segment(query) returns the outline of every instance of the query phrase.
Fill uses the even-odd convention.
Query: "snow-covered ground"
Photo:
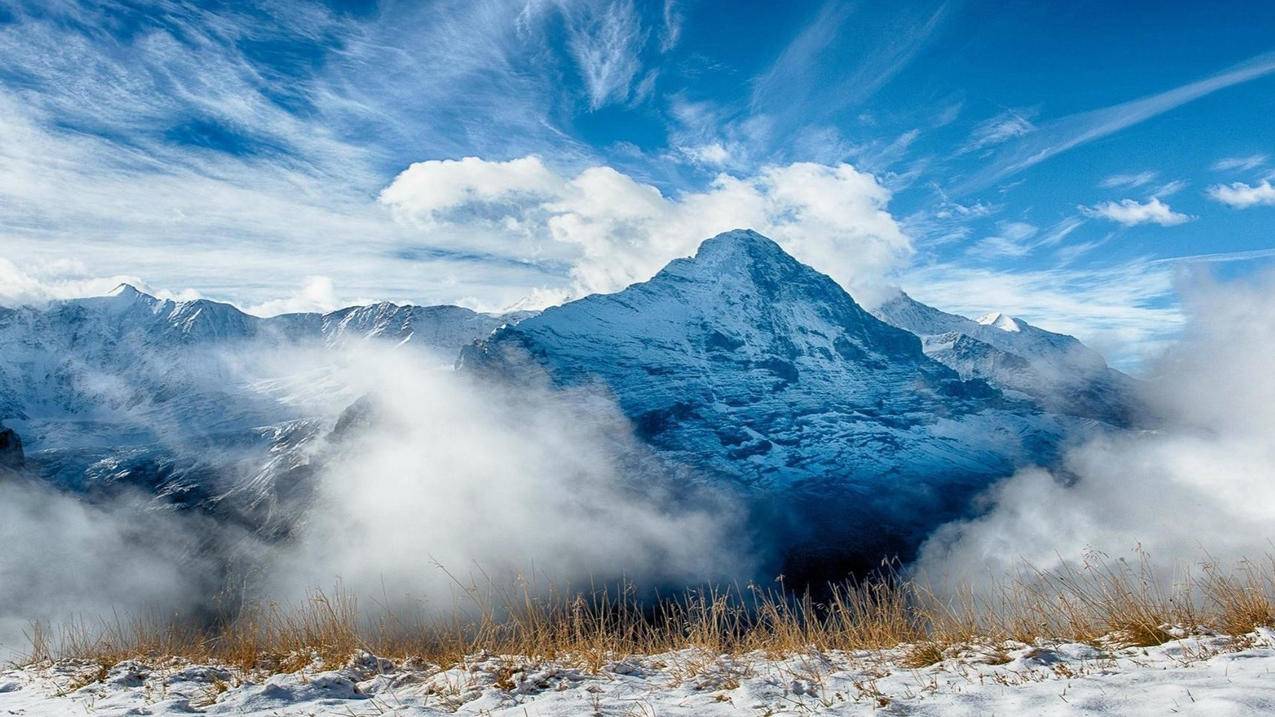
[[[691,650],[601,663],[596,668],[480,654],[446,670],[424,663],[397,664],[365,655],[334,671],[317,666],[293,674],[255,675],[209,665],[120,663],[107,670],[93,662],[69,661],[0,671],[0,715],[168,715],[197,713],[255,715],[719,715],[874,714],[947,715],[1264,715],[1275,714],[1275,631],[1262,630],[1239,639],[1213,635],[1185,637],[1157,647],[1105,649],[1082,643],[1016,644],[949,650],[942,662],[919,668],[906,667],[908,648],[883,651],[808,653],[779,659],[757,654],[740,657],[710,656]]]

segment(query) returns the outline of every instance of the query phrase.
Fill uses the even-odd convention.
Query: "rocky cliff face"
[[[926,530],[960,512],[972,494],[1020,464],[1049,460],[1068,423],[1006,396],[982,380],[963,380],[956,371],[926,355],[919,337],[873,317],[828,277],[796,261],[773,242],[751,231],[734,231],[706,240],[693,258],[675,260],[652,279],[615,294],[590,296],[502,329],[462,353],[461,368],[509,376],[543,370],[556,385],[595,385],[612,394],[643,437],[671,460],[694,467],[705,480],[732,484],[753,503],[760,524],[780,534],[789,554],[788,568],[824,573],[831,564],[859,567],[889,552],[906,553]]]
[[[13,430],[0,426],[0,476],[7,472],[19,472],[25,467],[25,459],[21,441],[18,435]]]

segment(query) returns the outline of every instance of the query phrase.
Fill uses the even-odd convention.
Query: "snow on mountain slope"
[[[1100,355],[1071,336],[1050,332],[1008,315],[993,312],[974,320],[944,312],[916,301],[901,291],[898,296],[880,306],[874,313],[882,320],[921,336],[927,354],[955,370],[965,379],[980,378],[1014,395],[1028,397],[1050,411],[1094,419],[1121,426],[1130,424],[1134,408],[1136,384],[1134,379],[1109,367]]]
[[[509,314],[484,314],[461,307],[448,305],[432,306],[397,305],[388,301],[370,305],[349,307],[326,314],[294,314],[275,317],[267,320],[267,326],[279,329],[289,336],[305,338],[320,336],[330,345],[363,340],[391,340],[397,343],[408,343],[427,347],[448,358],[454,358],[462,347],[490,333],[504,323],[521,320],[534,312],[516,312]]]
[[[706,240],[693,258],[674,260],[651,280],[615,294],[589,296],[505,328],[462,352],[461,368],[517,376],[530,360],[559,385],[598,385],[611,392],[644,438],[670,458],[697,468],[710,479],[732,483],[756,498],[757,524],[772,524],[800,548],[793,552],[826,564],[872,562],[891,552],[906,552],[926,530],[962,511],[969,496],[1022,463],[1049,460],[1068,423],[1007,398],[982,381],[962,381],[956,372],[925,355],[918,337],[881,321],[863,309],[832,279],[796,261],[769,239],[741,229]]]
[[[0,308],[0,418],[25,440],[33,470],[64,487],[89,491],[127,483],[177,503],[202,503],[228,474],[255,476],[269,446],[302,441],[301,428],[319,429],[296,396],[326,391],[319,376],[300,372],[313,367],[292,364],[289,352],[344,345],[363,340],[399,343],[435,353],[441,366],[452,362],[460,347],[521,316],[486,315],[455,306],[419,307],[384,303],[320,314],[297,314],[262,320],[218,301],[164,301],[123,284],[106,296],[54,302],[45,307]]]

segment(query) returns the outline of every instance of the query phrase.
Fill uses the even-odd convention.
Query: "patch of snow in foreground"
[[[337,671],[313,667],[294,674],[254,675],[209,665],[121,663],[104,672],[94,662],[68,661],[0,671],[0,715],[172,715],[197,713],[247,715],[546,715],[793,715],[798,714],[1031,715],[1242,715],[1275,714],[1275,631],[1262,629],[1241,639],[1212,635],[1183,638],[1157,647],[1105,649],[1078,643],[1009,644],[949,651],[938,664],[912,669],[902,665],[908,648],[848,653],[815,651],[776,660],[757,653],[736,658],[711,656],[691,650],[608,662],[591,672],[578,666],[480,654],[446,670],[423,663],[394,663],[364,654]]]

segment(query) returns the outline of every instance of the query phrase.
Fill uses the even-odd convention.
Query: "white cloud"
[[[1264,180],[1260,183],[1255,185],[1238,182],[1227,185],[1216,185],[1208,189],[1208,196],[1214,200],[1228,205],[1235,208],[1248,208],[1254,206],[1270,206],[1275,205],[1275,188],[1269,180]]]
[[[976,126],[960,152],[968,152],[999,144],[1013,138],[1025,135],[1035,130],[1035,126],[1028,118],[1029,113],[1025,111],[1009,110],[987,120]]]
[[[1219,172],[1234,171],[1245,171],[1254,169],[1266,163],[1268,156],[1264,154],[1256,154],[1248,156],[1225,158],[1218,161],[1212,165],[1212,169]]]
[[[265,302],[244,309],[245,312],[259,316],[267,317],[290,313],[328,312],[338,308],[338,301],[333,282],[328,276],[308,276],[298,292],[290,296]]]
[[[835,114],[865,101],[892,80],[922,52],[954,13],[951,3],[928,0],[923,2],[895,4],[891,13],[863,13],[850,3],[824,3],[805,28],[792,39],[769,69],[754,80],[750,108],[754,115],[767,115],[784,128],[822,123]]]
[[[588,95],[590,108],[595,110],[613,102],[623,102],[630,97],[632,85],[641,68],[641,62],[638,54],[646,38],[637,12],[632,0],[616,0],[607,4],[591,3],[563,8],[567,21],[568,47],[578,66]]]
[[[1151,223],[1166,227],[1178,225],[1191,221],[1194,217],[1174,211],[1158,198],[1154,197],[1144,202],[1126,198],[1118,202],[1106,202],[1090,207],[1081,206],[1080,210],[1089,216],[1105,219],[1129,226]]]
[[[706,165],[719,166],[727,164],[731,158],[729,150],[719,142],[713,142],[708,144],[682,148],[682,152],[690,158],[693,162]]]
[[[484,165],[482,175],[511,173],[511,179],[488,178],[489,187],[518,186],[520,201],[505,203],[496,214],[481,215],[468,210],[473,194],[463,191],[447,194],[454,201],[444,207],[432,191],[448,168],[444,164],[419,163],[404,173],[382,193],[382,202],[411,217],[421,206],[436,223],[445,217],[464,222],[463,231],[486,236],[481,241],[534,255],[562,257],[570,263],[574,294],[613,291],[650,277],[671,259],[693,253],[701,240],[731,228],[753,228],[775,239],[796,257],[833,276],[859,298],[872,302],[883,280],[912,253],[911,242],[887,210],[891,193],[872,176],[845,164],[831,166],[808,163],[768,166],[747,177],[719,174],[707,189],[671,197],[608,166],[590,167],[571,177],[549,176],[535,192],[522,183],[527,165],[473,160]]]
[[[6,258],[24,269],[73,255],[90,267],[87,277],[140,276],[157,285],[185,287],[250,305],[278,298],[314,275],[326,275],[351,294],[436,303],[474,295],[493,307],[512,303],[532,287],[560,280],[555,266],[513,262],[464,245],[463,238],[411,232],[371,199],[387,180],[386,167],[404,150],[432,157],[457,157],[484,148],[503,158],[552,149],[559,161],[578,161],[581,146],[555,127],[546,108],[553,102],[548,69],[525,62],[546,50],[539,32],[549,13],[541,11],[523,31],[513,25],[521,3],[444,0],[426,7],[408,3],[388,6],[366,21],[288,5],[282,15],[270,16],[278,7],[206,12],[189,4],[167,5],[165,13],[60,3],[0,24],[0,63],[27,79],[0,87],[0,245]],[[278,68],[246,56],[243,46],[278,39],[307,47],[312,43],[343,48],[298,77],[280,78]],[[237,151],[170,139],[193,125],[238,147]],[[138,32],[107,40],[107,15],[116,10],[138,20]]]
[[[467,157],[460,160],[431,160],[415,163],[401,173],[380,194],[380,201],[394,209],[398,215],[420,223],[433,223],[441,212],[473,204],[543,199],[556,196],[562,191],[562,180],[545,166],[538,157],[529,156],[504,162],[491,162],[475,157]]]
[[[200,298],[200,293],[190,289],[176,292],[149,287],[140,277],[122,274],[107,276],[94,276],[82,262],[64,259],[27,265],[24,270],[8,259],[0,257],[0,306],[43,305],[51,301],[104,295],[122,284],[130,284],[159,298],[182,301]]]
[[[1269,359],[1275,349],[1275,274],[1244,284],[1190,286],[1185,301],[1189,319],[1182,339],[1155,362],[1143,396],[1163,419],[1156,429],[1099,437],[1069,451],[1064,461],[1065,473],[1056,476],[1038,468],[1025,470],[990,491],[991,510],[979,518],[950,525],[938,531],[922,549],[920,564],[929,576],[959,580],[1021,570],[1025,561],[1040,570],[1052,570],[1067,562],[1076,567],[1094,552],[1119,560],[1141,549],[1163,580],[1172,579],[1177,570],[1199,560],[1260,560],[1270,553],[1275,521],[1275,442],[1270,441],[1270,427],[1275,420],[1275,382]]]
[[[680,38],[684,22],[684,18],[676,0],[664,0],[663,11],[663,28],[660,38],[660,51],[664,53],[668,52],[676,46]]]
[[[456,586],[449,575],[483,575],[497,588],[516,585],[536,593],[547,584],[566,592],[594,581],[604,585],[622,577],[645,585],[726,580],[749,574],[752,561],[738,539],[740,513],[728,498],[703,491],[696,501],[675,501],[668,467],[634,438],[630,423],[609,398],[583,390],[551,391],[546,382],[530,381],[512,388],[455,372],[433,370],[434,363],[419,356],[365,347],[341,357],[332,382],[370,400],[372,428],[358,433],[359,451],[338,452],[316,474],[314,507],[267,572],[267,594],[287,601],[337,579],[356,596],[391,609],[401,600],[446,608]]]
[[[1085,220],[1077,216],[1070,216],[1061,220],[1047,230],[1037,243],[1038,246],[1051,246],[1059,243],[1085,223]]]
[[[942,264],[912,267],[903,273],[900,284],[918,300],[955,313],[976,317],[993,309],[1015,315],[1044,328],[1074,335],[1123,367],[1135,366],[1160,348],[1178,332],[1183,321],[1172,290],[1177,269],[1174,264],[1138,261],[1104,268],[1034,270],[1011,272],[989,268]]]
[[[1158,198],[1170,196],[1180,192],[1188,186],[1187,182],[1183,180],[1172,180],[1156,188],[1151,196]]]
[[[1140,173],[1130,174],[1119,174],[1110,176],[1103,179],[1099,184],[1100,187],[1109,189],[1120,188],[1136,188],[1147,184],[1154,181],[1157,177],[1158,173],[1154,171],[1145,171]]]
[[[1027,222],[1002,222],[999,226],[998,234],[984,238],[968,249],[968,254],[985,257],[1017,257],[1025,255],[1035,247],[1027,242],[1038,233],[1039,228]]]
[[[959,185],[953,192],[961,194],[983,188],[1059,154],[1114,133],[1220,90],[1257,79],[1275,72],[1275,53],[1267,53],[1197,81],[1185,84],[1170,90],[1119,104],[1070,115],[1040,125],[1036,131],[1007,144],[997,152],[988,166]]]

